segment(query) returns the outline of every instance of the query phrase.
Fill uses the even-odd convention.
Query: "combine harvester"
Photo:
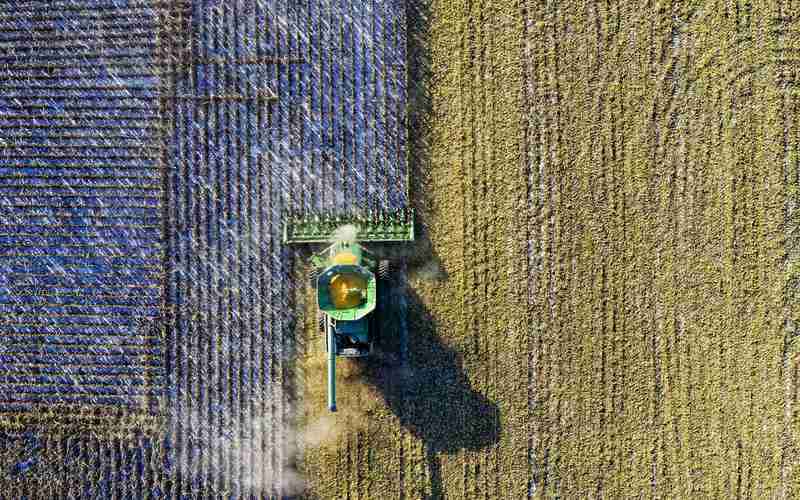
[[[317,301],[320,329],[325,335],[328,360],[328,407],[331,412],[336,412],[336,357],[366,357],[372,353],[378,323],[375,310],[377,302],[379,282],[389,279],[390,263],[386,260],[379,260],[363,244],[374,244],[392,242],[409,242],[414,240],[413,210],[402,210],[391,214],[381,213],[371,218],[356,216],[347,217],[326,215],[322,216],[301,217],[291,216],[284,229],[283,241],[288,244],[330,244],[311,256],[312,269],[310,279],[317,292]]]

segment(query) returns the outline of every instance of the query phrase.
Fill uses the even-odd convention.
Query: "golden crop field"
[[[346,367],[341,379],[341,414],[324,416],[324,391],[317,333],[309,336],[303,380],[307,434],[300,462],[313,498],[792,498],[800,495],[797,400],[798,243],[797,202],[800,167],[800,2],[566,2],[440,0],[415,3],[409,10],[410,158],[414,174],[412,185],[423,235],[397,295],[404,317],[390,317],[390,334],[404,320],[407,334],[383,339],[387,353],[371,365]]]

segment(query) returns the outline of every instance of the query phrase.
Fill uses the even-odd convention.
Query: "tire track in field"
[[[768,29],[769,50],[772,58],[772,75],[778,90],[778,107],[780,134],[780,156],[783,167],[783,177],[786,195],[784,213],[785,225],[786,281],[784,309],[785,329],[781,368],[784,388],[783,405],[782,453],[780,470],[781,478],[781,493],[783,498],[793,498],[800,490],[798,467],[798,414],[797,408],[798,380],[798,352],[797,345],[798,313],[800,302],[798,294],[798,238],[800,234],[797,212],[798,186],[800,182],[800,171],[797,160],[800,155],[800,112],[800,97],[796,91],[800,66],[796,54],[800,52],[800,39],[797,35],[800,20],[797,16],[797,2],[783,1],[773,4]]]
[[[485,391],[487,384],[487,369],[493,361],[486,347],[489,340],[487,325],[488,301],[487,279],[488,253],[487,236],[490,230],[487,214],[491,213],[487,179],[489,167],[488,155],[491,144],[491,128],[487,122],[491,119],[490,102],[487,98],[487,85],[490,77],[487,73],[487,55],[490,51],[488,29],[485,17],[486,6],[480,3],[467,4],[464,37],[465,49],[462,55],[462,74],[464,90],[461,105],[467,112],[470,118],[464,131],[468,138],[463,144],[468,152],[467,163],[468,179],[463,196],[467,198],[465,212],[462,216],[466,234],[464,271],[468,276],[467,285],[462,291],[465,297],[465,311],[467,319],[460,348],[464,349],[464,369],[469,379]],[[464,451],[463,458],[465,471],[464,496],[468,498],[478,498],[483,490],[483,480],[486,476],[486,452]],[[461,419],[467,426],[471,416],[462,409]],[[459,406],[466,408],[463,400]]]
[[[528,277],[525,293],[527,311],[536,311],[537,292],[541,277],[541,263],[542,257],[540,249],[541,233],[542,193],[540,165],[541,152],[538,147],[540,126],[539,114],[533,111],[541,108],[537,91],[537,82],[534,77],[538,68],[533,62],[533,53],[532,33],[535,28],[531,7],[526,1],[520,5],[523,22],[523,44],[522,53],[523,61],[532,63],[523,65],[523,76],[524,88],[520,99],[524,110],[532,110],[522,120],[523,142],[521,146],[521,160],[523,176],[527,183],[525,195],[522,201],[527,208],[525,212],[525,256],[521,274]],[[537,331],[541,322],[539,317],[529,313],[526,317],[528,325],[528,333],[525,344],[527,356],[526,373],[526,385],[527,395],[525,419],[526,447],[526,495],[529,499],[538,490],[538,468],[535,464],[534,457],[540,441],[540,430],[536,413],[539,408],[538,391],[540,351],[540,336]]]

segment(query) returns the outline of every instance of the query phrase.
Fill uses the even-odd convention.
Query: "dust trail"
[[[342,437],[348,433],[366,429],[369,421],[369,413],[381,403],[381,396],[374,388],[367,384],[365,374],[366,364],[358,360],[342,358],[337,359],[337,396],[338,410],[335,414],[328,412],[326,403],[327,393],[327,376],[325,351],[310,354],[302,362],[303,375],[306,382],[304,395],[305,403],[301,418],[304,425],[299,430],[299,443],[308,448],[330,448],[341,442]]]
[[[218,453],[221,459],[208,471],[189,470],[184,467],[183,474],[188,477],[194,476],[204,485],[203,476],[207,474],[209,479],[222,478],[232,470],[232,477],[228,478],[229,484],[234,485],[243,492],[260,497],[285,497],[301,494],[306,488],[306,478],[293,466],[299,451],[297,444],[299,434],[291,429],[283,432],[285,443],[285,453],[277,453],[273,446],[261,446],[272,441],[275,423],[271,415],[256,414],[252,418],[239,420],[230,416],[222,417],[229,424],[222,428],[204,420],[198,413],[193,419],[200,424],[193,427],[190,432],[198,448],[204,450],[203,454]],[[234,467],[225,467],[229,463]],[[239,470],[245,472],[239,476]]]
[[[312,447],[318,447],[324,444],[337,441],[341,434],[341,427],[337,426],[335,414],[323,414],[317,419],[305,427],[302,438],[302,442],[306,445]]]
[[[339,243],[353,242],[356,240],[358,229],[355,225],[351,224],[346,224],[338,227],[334,233],[331,238],[331,242],[334,243],[341,242]]]
[[[428,259],[423,261],[410,271],[409,276],[409,280],[436,281],[441,281],[445,279],[446,275],[439,260],[429,257]]]

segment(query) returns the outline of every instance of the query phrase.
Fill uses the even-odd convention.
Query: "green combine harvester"
[[[290,216],[283,235],[284,243],[330,244],[311,256],[311,284],[316,288],[320,330],[325,335],[328,360],[328,407],[331,412],[336,412],[336,357],[365,357],[372,353],[378,323],[375,312],[377,303],[379,282],[389,278],[390,264],[388,260],[379,260],[362,244],[396,242],[409,242],[414,240],[413,210],[406,210],[392,213],[378,213],[369,218],[357,215],[346,217],[329,215],[306,217]]]

